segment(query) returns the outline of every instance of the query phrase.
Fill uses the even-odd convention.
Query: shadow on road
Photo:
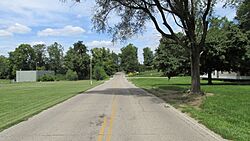
[[[150,94],[144,90],[139,88],[106,88],[108,89],[101,90],[97,90],[85,92],[84,94],[92,94],[109,95],[114,95],[131,96],[145,98],[149,98],[150,101],[157,104],[165,102],[161,100],[153,95]]]

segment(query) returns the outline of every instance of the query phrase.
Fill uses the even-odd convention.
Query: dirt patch
[[[206,93],[207,98],[209,96],[214,96],[214,94],[212,93]]]
[[[189,101],[188,100],[187,104],[192,106],[196,108],[199,108],[201,105],[204,99],[204,96],[197,96],[195,97]]]
[[[204,94],[206,95],[200,95],[190,94],[186,92],[170,90],[158,89],[152,89],[147,91],[149,91],[149,92],[166,101],[166,102],[171,104],[177,108],[181,108],[181,109],[187,106],[191,106],[195,108],[199,109],[199,108],[202,104],[205,99],[209,96],[213,96],[215,94],[209,93]]]

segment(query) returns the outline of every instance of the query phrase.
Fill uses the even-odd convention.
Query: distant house
[[[54,71],[43,71],[31,70],[29,71],[16,71],[16,82],[33,82],[37,81],[40,77],[46,74],[49,74],[54,75]]]
[[[239,73],[231,72],[215,71],[212,73],[212,79],[215,80],[245,80],[250,81],[250,76],[241,76]],[[201,78],[203,79],[207,79],[208,77],[208,75],[206,74],[204,75],[202,75]]]

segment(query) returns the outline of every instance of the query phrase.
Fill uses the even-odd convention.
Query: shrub
[[[134,73],[130,72],[129,74],[128,72],[128,77],[131,77],[137,75]]]
[[[94,78],[97,80],[103,80],[107,78],[108,78],[108,76],[105,71],[103,67],[99,66],[95,66],[94,69]]]
[[[45,74],[39,78],[38,81],[55,81],[55,76],[50,74]]]
[[[64,74],[56,74],[55,79],[57,81],[66,80],[66,75]]]
[[[78,77],[76,72],[72,70],[68,70],[66,74],[66,78],[67,80],[72,81],[78,80]]]

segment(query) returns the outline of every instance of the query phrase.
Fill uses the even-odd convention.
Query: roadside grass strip
[[[223,137],[227,139],[238,141],[249,141],[250,139],[250,85],[246,83],[236,83],[217,81],[213,81],[213,85],[207,85],[207,81],[203,81],[201,86],[203,91],[206,92],[206,96],[190,95],[187,94],[187,90],[190,89],[190,77],[178,77],[169,79],[149,78],[128,78],[137,86],[143,88],[153,94],[161,98],[172,105],[193,117],[206,126]]]
[[[87,79],[82,81],[69,81],[47,82],[21,83],[5,84],[0,85],[0,131],[1,131],[9,127],[22,121],[26,120],[30,117],[46,109],[64,101],[95,86],[102,83],[102,81],[94,81],[92,86]]]

